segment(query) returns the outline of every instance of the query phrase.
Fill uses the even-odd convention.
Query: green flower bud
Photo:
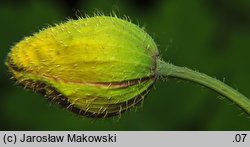
[[[14,46],[8,56],[6,63],[9,69],[17,83],[22,86],[44,95],[44,96],[78,114],[93,117],[107,117],[117,115],[133,107],[144,99],[155,80],[156,61],[158,54],[157,47],[152,38],[143,30],[130,22],[115,17],[101,16],[98,16],[89,18],[69,21],[43,30],[30,37],[25,38]]]

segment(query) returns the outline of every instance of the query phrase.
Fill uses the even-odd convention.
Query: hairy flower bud
[[[133,107],[143,100],[155,80],[156,60],[158,53],[157,47],[152,38],[143,30],[136,25],[124,20],[115,17],[101,16],[98,16],[89,18],[69,21],[43,30],[30,37],[25,38],[14,46],[8,56],[6,63],[9,69],[17,83],[36,92],[40,93],[51,100],[61,105],[78,114],[93,117],[107,117],[119,114]]]

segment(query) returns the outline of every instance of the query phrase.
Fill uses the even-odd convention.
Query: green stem
[[[236,104],[245,111],[246,111],[246,113],[250,114],[250,99],[249,99],[234,89],[222,82],[205,74],[194,71],[185,67],[179,67],[169,63],[159,60],[157,60],[157,75],[161,77],[162,76],[170,77],[191,81],[197,83],[211,89],[215,91],[223,96],[227,97],[230,100]]]

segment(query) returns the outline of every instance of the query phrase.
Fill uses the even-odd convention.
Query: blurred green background
[[[48,103],[43,97],[34,93],[26,91],[19,87],[14,86],[14,82],[10,80],[4,62],[7,54],[12,46],[23,38],[51,24],[62,22],[69,18],[77,19],[77,16],[87,14],[92,15],[96,10],[100,10],[107,14],[114,10],[118,16],[128,15],[134,23],[139,24],[146,27],[147,32],[152,36],[158,45],[163,59],[180,66],[184,66],[195,69],[222,80],[246,95],[250,97],[250,60],[249,56],[250,52],[250,0],[176,0],[147,0],[145,1],[135,0],[29,0],[18,1],[10,0],[6,1],[0,0],[0,53],[1,57],[0,68],[0,130],[250,130],[250,118],[226,99],[222,100],[217,94],[212,91],[192,83],[175,80],[170,79],[164,82],[158,82],[145,100],[143,106],[123,114],[120,118],[114,118],[102,120],[95,120],[78,116],[53,104]]]

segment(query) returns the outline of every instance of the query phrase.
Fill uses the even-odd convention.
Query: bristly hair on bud
[[[152,38],[142,29],[131,22],[127,16],[125,20],[119,18],[113,13],[109,16],[105,16],[100,11],[92,17],[88,16],[84,18],[78,16],[78,20],[70,20],[42,30],[32,36],[27,37],[15,45],[11,50],[6,61],[6,64],[14,78],[20,86],[41,94],[52,101],[63,106],[77,114],[97,118],[104,118],[118,115],[132,108],[141,102],[148,93],[156,79],[156,59],[158,56],[158,49]]]

